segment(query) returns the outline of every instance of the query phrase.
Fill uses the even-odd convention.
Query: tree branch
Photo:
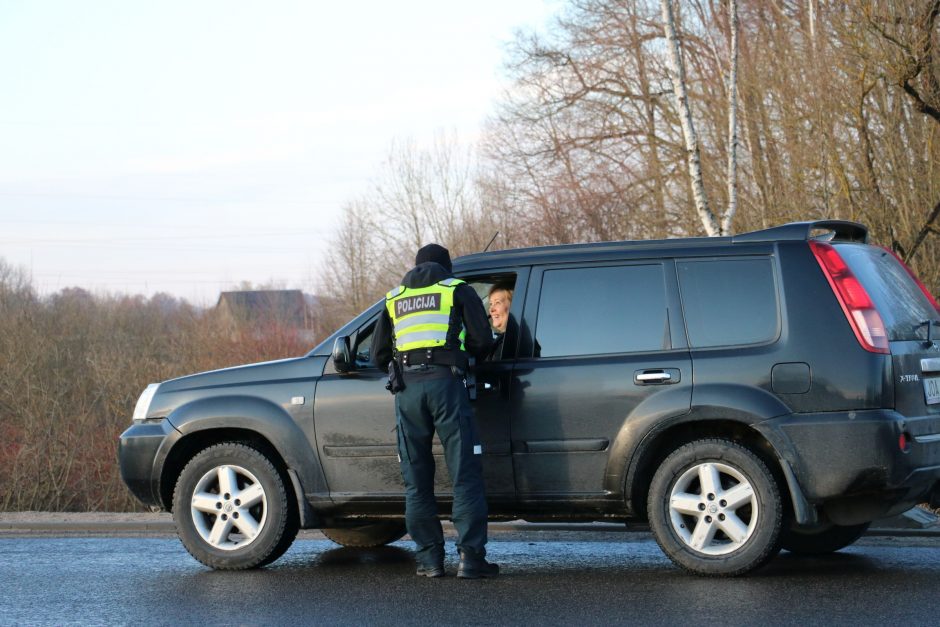
[[[926,237],[931,232],[937,232],[933,225],[940,214],[940,201],[938,201],[932,210],[927,220],[916,237],[914,242],[910,249],[904,257],[904,262],[908,264]]]

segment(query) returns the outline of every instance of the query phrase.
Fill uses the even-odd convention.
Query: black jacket
[[[480,359],[488,355],[492,344],[492,335],[487,316],[480,298],[468,284],[460,284],[454,290],[454,311],[466,331],[464,346],[469,354]],[[387,308],[383,308],[372,339],[371,353],[375,364],[386,373],[393,355],[392,324]],[[415,267],[403,277],[401,284],[407,288],[418,288],[430,286],[452,276],[442,265],[432,262],[426,262]]]

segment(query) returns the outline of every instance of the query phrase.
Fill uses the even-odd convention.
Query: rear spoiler
[[[732,243],[779,241],[783,240],[802,241],[814,240],[827,241],[838,241],[868,243],[868,229],[863,225],[855,222],[836,220],[795,222],[767,229],[732,236]]]

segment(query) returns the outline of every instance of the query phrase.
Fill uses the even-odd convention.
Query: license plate
[[[925,378],[923,381],[925,392],[926,404],[933,404],[940,403],[940,378],[936,377],[934,378]]]

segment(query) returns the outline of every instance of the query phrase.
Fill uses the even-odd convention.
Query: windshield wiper
[[[927,337],[924,342],[924,346],[928,347],[933,345],[932,334],[932,329],[936,326],[940,326],[940,321],[934,320],[926,320],[915,325],[914,330],[915,332],[925,325],[927,326]]]

